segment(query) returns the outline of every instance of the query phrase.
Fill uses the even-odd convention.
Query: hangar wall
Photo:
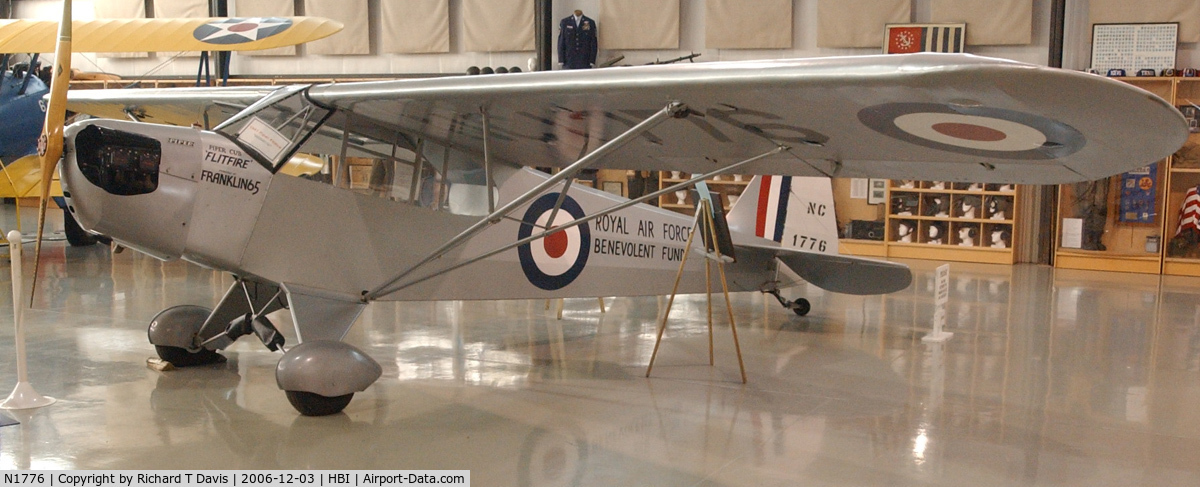
[[[339,76],[405,74],[462,74],[469,66],[518,66],[526,70],[533,51],[493,53],[463,51],[463,0],[448,0],[450,8],[450,52],[443,54],[381,54],[330,56],[312,55],[290,56],[245,56],[234,54],[231,69],[232,75],[334,75]],[[808,57],[878,53],[879,49],[834,49],[817,47],[817,0],[795,0],[793,12],[793,49],[705,49],[705,2],[701,0],[681,0],[679,50],[606,50],[602,44],[598,60],[603,61],[619,54],[626,56],[622,64],[642,64],[701,52],[700,61]],[[103,58],[90,54],[77,56],[73,64],[79,69],[109,72],[125,76],[194,76],[197,68],[195,58],[171,58],[160,53],[146,58]],[[1033,43],[1025,46],[968,46],[968,52],[1040,64],[1047,63],[1050,0],[1033,0]],[[1090,47],[1087,2],[1068,2],[1064,67],[1079,69],[1087,67]],[[15,0],[14,15],[21,18],[56,18],[60,3],[56,0]],[[598,19],[601,0],[557,0],[553,2],[555,19],[563,18],[577,8]],[[371,52],[379,53],[381,27],[378,23],[381,8],[379,0],[367,0],[371,17]],[[1200,67],[1200,51],[1195,43],[1180,45],[1179,67]],[[913,21],[929,21],[931,0],[913,0]],[[75,18],[91,18],[93,0],[75,0]]]

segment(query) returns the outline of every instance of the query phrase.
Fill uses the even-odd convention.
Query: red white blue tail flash
[[[760,191],[758,195],[757,215],[754,235],[778,242],[782,242],[788,210],[788,204],[791,192],[791,176],[763,176]]]
[[[753,235],[776,242],[784,247],[837,255],[838,234],[831,183],[828,178],[809,177],[755,176],[729,213],[728,220],[731,230]]]

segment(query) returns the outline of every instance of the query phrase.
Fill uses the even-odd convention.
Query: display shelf
[[[751,176],[731,175],[723,175],[705,180],[711,190],[722,193],[726,195],[726,202],[725,209],[728,210],[737,200],[750,182]],[[679,190],[683,192],[670,193],[659,196],[658,201],[658,207],[690,215],[694,213],[694,197],[689,190]],[[692,175],[681,172],[661,171],[659,175],[659,188],[664,189],[673,185],[687,181]],[[684,196],[683,203],[679,203],[680,193]]]
[[[1014,259],[1012,244],[1016,224],[1013,211],[1019,188],[1011,185],[902,180],[887,181],[884,204],[869,205],[865,199],[849,198],[852,181],[835,179],[833,184],[839,224],[844,230],[843,235],[848,236],[848,224],[881,222],[880,240],[840,239],[840,253],[876,257],[902,258],[992,264],[1011,264]]]
[[[1120,79],[1153,93],[1177,106],[1194,128],[1186,144],[1172,156],[1146,167],[1102,180],[1059,186],[1058,245],[1055,256],[1055,267],[1069,269],[1100,270],[1132,273],[1200,276],[1200,225],[1189,231],[1186,224],[1181,230],[1180,221],[1186,220],[1184,204],[1190,189],[1200,186],[1200,132],[1200,90],[1200,80],[1193,78],[1129,77]],[[1200,198],[1195,209],[1200,214]]]
[[[1006,219],[1002,220],[971,218],[964,218],[952,216],[943,217],[931,216],[895,216],[894,219],[901,220],[934,221],[961,222],[966,223],[981,223],[1006,224],[1011,225],[1014,221]]]
[[[888,209],[886,221],[887,257],[986,263],[1011,264],[1014,258],[1012,247],[1015,222],[1013,218],[1017,192],[1017,187],[1005,185],[902,180],[890,182],[888,193]]]
[[[1003,249],[996,249],[985,247],[965,247],[951,244],[901,243],[887,243],[887,257],[892,258],[905,258],[960,262],[966,262],[992,264],[1013,264],[1011,248]]]

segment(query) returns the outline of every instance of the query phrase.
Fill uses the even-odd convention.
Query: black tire
[[[350,402],[353,397],[354,393],[333,397],[329,397],[309,392],[299,391],[286,391],[286,396],[293,407],[304,416],[322,416],[334,414],[342,411]]]
[[[78,224],[69,210],[63,210],[64,228],[64,232],[68,241],[71,246],[88,246],[96,244],[99,240],[97,236],[86,231]]]
[[[803,298],[799,298],[793,302],[793,306],[792,309],[796,315],[801,316],[806,316],[811,310],[811,303],[807,299]]]
[[[190,352],[184,348],[168,346],[155,345],[156,353],[161,359],[170,363],[176,367],[187,367],[212,364],[225,361],[225,357],[213,350],[203,349],[197,352]]]

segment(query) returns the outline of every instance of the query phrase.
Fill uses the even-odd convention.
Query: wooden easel
[[[685,252],[669,299],[657,332],[656,342],[647,368],[646,377],[650,376],[666,327],[667,320],[682,277],[697,229],[701,227],[701,222],[714,243],[712,252],[705,255],[705,264],[709,350],[710,366],[715,365],[713,338],[711,261],[716,260],[727,309],[732,334],[743,384],[748,383],[741,352],[724,269],[724,261],[720,252],[720,246],[715,244],[718,240],[709,200],[701,199],[697,208],[697,212],[685,248]]]

